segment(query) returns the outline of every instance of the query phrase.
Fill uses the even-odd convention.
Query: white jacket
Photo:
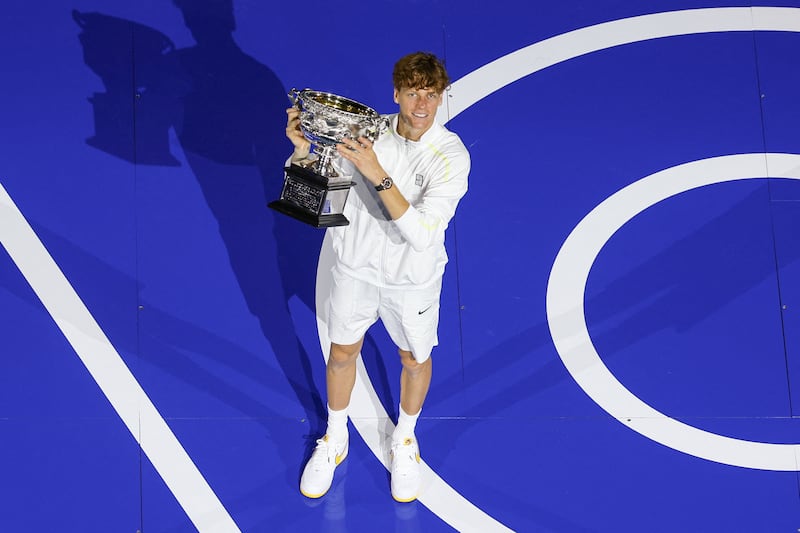
[[[374,149],[382,166],[393,180],[394,184],[409,202],[410,208],[397,220],[390,220],[372,184],[353,168],[353,180],[356,184],[350,191],[344,210],[349,225],[329,228],[339,270],[353,277],[382,287],[403,287],[424,288],[438,281],[442,276],[448,259],[444,243],[444,234],[460,200],[467,190],[470,161],[469,154],[459,137],[437,122],[416,142],[405,139],[397,133],[397,114],[390,116],[392,126],[374,143]]]

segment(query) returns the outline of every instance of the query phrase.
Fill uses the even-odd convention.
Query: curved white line
[[[665,37],[704,33],[743,31],[777,31],[800,32],[800,9],[781,7],[723,7],[658,13],[617,20],[576,30],[541,41],[506,55],[479,68],[454,82],[449,90],[447,102],[450,120],[490,94],[524,77],[556,64],[582,55],[616,46]]]
[[[664,37],[715,32],[744,31],[779,31],[800,32],[800,9],[779,7],[725,7],[668,12],[639,16],[600,24],[569,32],[534,44],[506,55],[476,70],[454,82],[448,92],[447,107],[448,117],[437,116],[437,120],[449,121],[485,97],[513,82],[548,67],[575,57],[615,46]],[[460,530],[480,530],[479,523],[486,527],[507,529],[473,505],[441,480],[426,466],[426,479],[420,500],[447,523]],[[387,465],[381,446],[380,421],[388,418],[363,367],[360,367],[350,409],[357,429],[374,454]],[[321,314],[326,308],[319,299],[326,298],[330,287],[329,273],[333,260],[327,237],[320,254],[317,282],[317,306],[318,330],[323,354],[327,358],[329,344],[325,319]]]
[[[604,410],[635,431],[661,444],[694,456],[725,464],[766,470],[787,471],[799,470],[800,445],[756,442],[727,437],[702,430],[675,420],[652,408],[624,387],[603,363],[593,344],[588,331],[584,311],[585,289],[590,270],[601,249],[614,233],[640,212],[671,196],[706,185],[736,180],[770,177],[779,177],[800,180],[800,155],[759,153],[724,156],[687,163],[653,174],[622,189],[602,202],[581,221],[565,241],[553,265],[547,291],[547,315],[552,337],[562,361],[581,388]]]

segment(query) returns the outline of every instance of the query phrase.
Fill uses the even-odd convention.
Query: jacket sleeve
[[[401,234],[416,252],[421,252],[444,241],[444,232],[455,213],[458,202],[466,193],[468,186],[468,176],[470,169],[470,158],[465,148],[446,154],[439,154],[440,162],[426,189],[421,198],[413,203],[402,216],[394,221]]]

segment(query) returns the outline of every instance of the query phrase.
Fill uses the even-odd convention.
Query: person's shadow
[[[289,300],[297,299],[314,314],[316,265],[324,232],[268,209],[265,204],[279,196],[284,163],[292,148],[285,135],[287,92],[273,71],[242,51],[233,39],[234,21],[232,0],[174,0],[197,44],[178,50],[164,33],[137,23],[98,13],[73,12],[73,18],[83,30],[80,36],[86,64],[103,79],[106,92],[91,97],[95,115],[95,134],[86,143],[137,165],[179,165],[169,148],[169,128],[175,129],[182,149],[210,209],[216,219],[234,273],[249,310],[257,320],[311,425],[307,448],[313,444],[313,437],[324,432],[325,407],[313,378],[310,356],[300,343],[290,311]],[[198,368],[193,362],[149,353],[140,354],[169,373],[203,383],[192,383],[250,416],[261,420],[278,415],[259,399],[228,395],[232,385]],[[174,317],[175,343],[257,380],[272,370],[264,358],[241,351],[237,353],[211,353],[201,340],[208,335],[192,335],[180,318]]]

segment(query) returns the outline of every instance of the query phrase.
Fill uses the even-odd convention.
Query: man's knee
[[[339,366],[345,366],[354,363],[361,349],[362,341],[348,345],[344,345],[333,343],[331,345],[329,356],[329,363]]]
[[[427,358],[424,362],[420,363],[417,361],[412,352],[404,350],[398,350],[399,354],[401,358],[401,362],[405,370],[414,374],[422,373],[429,370],[431,366],[431,359]]]

